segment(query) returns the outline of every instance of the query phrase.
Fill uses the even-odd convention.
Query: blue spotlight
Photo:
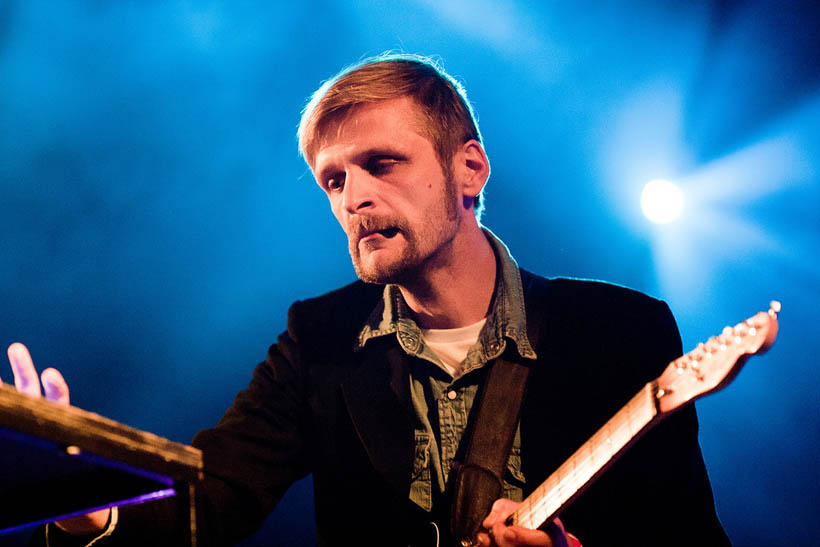
[[[682,212],[684,205],[684,199],[683,194],[679,187],[673,183],[666,180],[658,179],[647,183],[642,192],[641,197],[641,207],[644,214],[650,221],[661,224],[669,223],[679,218]]]

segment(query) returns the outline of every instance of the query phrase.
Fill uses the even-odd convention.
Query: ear
[[[463,196],[472,198],[478,195],[481,191],[488,179],[490,174],[490,164],[481,144],[477,140],[473,139],[468,141],[458,150],[453,159],[454,163],[453,170],[454,176]]]

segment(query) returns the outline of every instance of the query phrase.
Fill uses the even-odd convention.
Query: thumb
[[[42,372],[41,377],[42,386],[47,400],[56,402],[60,404],[69,405],[69,388],[62,375],[59,371],[53,368],[48,368]]]

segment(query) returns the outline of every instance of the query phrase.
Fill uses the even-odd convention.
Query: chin
[[[359,279],[367,283],[380,284],[400,284],[416,275],[424,259],[411,242],[408,246],[401,248],[384,248],[369,250],[351,246],[350,253],[354,268]]]
[[[359,279],[366,283],[381,284],[400,284],[402,279],[405,279],[414,268],[411,264],[404,260],[394,261],[389,263],[369,264],[364,265],[361,261],[354,260],[354,268]]]
[[[396,272],[391,271],[378,268],[365,268],[353,265],[356,273],[360,280],[367,283],[378,284],[387,284],[395,282]]]

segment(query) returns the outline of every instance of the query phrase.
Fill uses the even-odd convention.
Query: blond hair
[[[408,54],[386,54],[369,58],[344,69],[321,85],[304,108],[297,133],[300,152],[308,164],[312,166],[319,146],[335,122],[357,105],[404,97],[409,97],[420,107],[422,131],[432,144],[445,175],[452,176],[451,161],[459,147],[473,139],[483,144],[473,109],[468,100],[463,86],[443,70],[440,65],[430,58]],[[479,219],[483,208],[482,193],[473,200],[476,214]]]

